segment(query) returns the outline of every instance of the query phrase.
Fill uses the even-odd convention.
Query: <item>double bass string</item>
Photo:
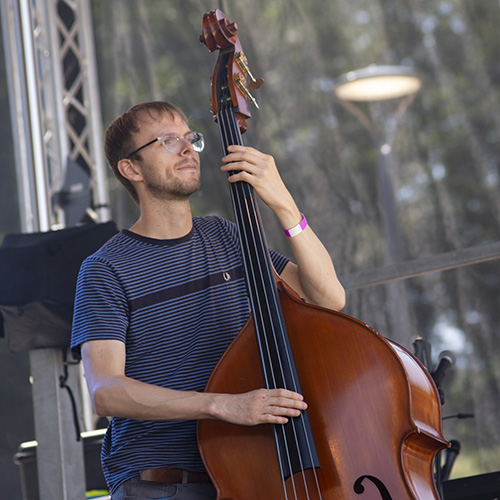
[[[241,243],[247,248],[248,254],[251,246],[248,240],[250,236],[253,236],[253,247],[257,248],[255,234],[250,232],[248,228],[244,228],[241,216],[243,209],[247,202],[253,204],[252,201],[250,186],[246,183],[238,183],[232,185],[232,198],[235,205],[235,215],[238,219]],[[228,144],[242,144],[242,140],[234,116],[231,112],[226,111],[224,119],[221,122],[224,126],[223,130],[225,137],[223,137],[223,143],[227,149]],[[251,294],[249,294],[252,305],[252,309],[255,325],[258,329],[258,322],[264,325],[263,308],[253,300]],[[263,369],[263,374],[267,388],[273,387],[277,387],[276,375],[271,368],[271,373],[267,370]],[[245,266],[247,277],[248,287],[252,284],[256,287],[257,281],[255,274],[256,270],[255,267],[247,269],[250,266]],[[271,357],[269,346],[266,341],[266,353],[264,353],[262,344],[259,340],[257,344],[260,352],[261,360],[266,355],[269,360]],[[288,465],[291,469],[290,454],[288,448],[288,444],[285,437],[283,428],[281,428],[286,448],[286,457],[288,460]],[[276,440],[276,447],[281,470],[283,470],[283,459],[280,448]],[[277,345],[276,334],[274,330],[274,325],[271,324],[274,341]],[[265,287],[263,295],[269,307],[269,301],[266,291]],[[253,214],[255,214],[255,210],[249,210],[247,205],[247,213],[249,217]],[[283,488],[286,499],[288,497],[283,477]],[[261,275],[261,282],[265,281],[259,265],[258,269]],[[277,427],[273,425],[273,432],[276,438]],[[281,371],[283,372],[280,358],[278,358]],[[269,378],[269,374],[272,378],[272,386]],[[272,363],[268,364],[272,368]],[[295,492],[295,485],[293,482],[294,490]]]
[[[227,119],[231,117],[231,113],[226,111],[223,117],[221,114],[219,121],[223,145],[227,149],[228,144],[241,144],[242,142],[237,132],[239,130],[234,122],[234,116],[232,121],[233,123],[231,128],[231,120]],[[239,185],[232,185],[232,199],[234,206],[234,211],[239,223],[240,240],[247,249],[250,247],[248,240],[248,231],[242,231],[242,222],[240,216],[245,197],[243,193],[239,193],[245,184],[239,183]],[[254,321],[263,321],[262,314],[262,309],[257,307],[249,296],[252,303],[252,311],[254,315]],[[266,386],[268,389],[271,385],[269,380],[267,371],[263,369],[263,374]],[[262,360],[264,356],[262,342],[257,343]],[[282,457],[278,451],[278,456],[280,463],[280,467],[282,467]],[[272,384],[276,387],[275,373],[271,373],[274,379]],[[247,273],[247,281],[250,286],[250,277]],[[266,346],[268,351],[266,355],[270,356],[269,350],[269,346]],[[255,282],[255,276],[252,274],[252,282]],[[287,496],[285,488],[285,497]],[[273,428],[274,433],[277,431]],[[245,265],[245,272],[247,270]]]
[[[268,332],[272,333],[272,337],[269,335],[264,335],[261,339],[264,343],[268,359],[271,359],[271,350],[269,346],[269,342],[274,343],[282,378],[284,383],[279,385],[272,363],[269,362],[271,377],[273,380],[273,387],[282,387],[291,388],[284,378],[283,359],[279,354],[277,336],[285,336],[282,318],[278,317],[278,322],[277,326],[272,322],[269,323]],[[277,303],[277,293],[270,289],[269,284],[273,289],[275,285],[269,266],[266,274],[260,266],[255,266],[251,271],[255,272],[260,271],[260,280],[265,281],[266,276],[268,279],[268,289],[264,288],[264,296],[268,307],[261,308],[261,303],[257,301],[257,305],[253,309],[262,318],[269,309],[269,303],[272,302],[276,310],[279,306]],[[240,183],[240,188],[236,193],[240,205],[248,203],[251,208],[246,207],[250,213],[257,219],[258,215],[257,209],[254,205],[253,190],[251,186],[245,183]],[[250,236],[255,246],[260,248],[262,258],[260,261],[265,267],[269,262],[263,236],[260,232],[261,228],[259,224],[255,224],[250,223],[249,234],[247,238]],[[283,464],[283,457],[282,453],[284,453],[290,471],[292,471],[292,465],[288,439],[284,431],[285,426],[273,426],[273,431],[277,439],[276,433],[281,431],[285,451],[283,452],[277,440],[277,449],[281,467]],[[291,425],[293,432],[293,436],[297,450],[300,450],[295,421],[291,420]],[[304,484],[307,484],[304,474],[304,466],[302,460],[302,456],[299,451],[297,456],[303,476]],[[289,351],[285,348],[284,357],[285,363],[291,364],[290,355]],[[297,497],[297,490],[293,476],[291,482],[294,492],[294,496]],[[297,391],[297,385],[295,380],[292,376],[292,388]],[[287,497],[287,493],[285,485],[283,480],[283,485],[285,497]],[[259,279],[254,274],[252,278],[254,282]],[[243,190],[243,201],[239,196]],[[271,387],[268,382],[267,387]]]
[[[235,215],[238,219],[240,232],[240,239],[250,256],[252,246],[261,256],[260,260],[267,269],[262,269],[258,258],[255,266],[245,271],[253,274],[247,278],[257,291],[258,278],[255,273],[260,274],[261,283],[265,286],[267,277],[267,288],[263,285],[262,294],[269,311],[271,302],[277,310],[280,307],[270,266],[265,238],[260,229],[258,210],[253,193],[253,189],[247,182],[239,182],[232,185],[232,197],[235,210]],[[241,134],[232,110],[226,110],[218,114],[222,142],[227,152],[227,146],[231,144],[242,144]],[[276,332],[273,321],[268,321],[271,328],[272,337],[278,357],[279,369],[281,373],[282,380],[285,381],[283,362],[279,353],[277,336],[286,337],[286,328],[283,323],[283,317],[279,315],[277,319],[278,324]],[[279,426],[274,425],[273,430],[277,439],[276,432],[281,431],[286,452],[285,460],[287,460],[296,499],[297,495],[288,442],[283,425]],[[258,346],[263,360],[266,355],[271,369],[272,387],[278,387],[277,378],[271,363],[271,351],[268,336],[264,336],[266,353],[259,340]],[[297,437],[296,419],[290,419],[298,454],[299,461],[307,496],[309,498],[308,488],[302,456],[301,446]],[[250,296],[255,321],[260,321],[261,325],[265,326],[265,309]],[[242,219],[243,209],[246,209],[249,219],[253,219],[249,228],[245,228]],[[304,433],[308,452],[311,463],[314,463],[307,432]],[[285,348],[285,361],[291,369],[292,363],[289,350]],[[295,379],[294,371],[290,369],[292,376],[292,389],[297,391],[298,385]],[[266,387],[271,388],[271,383],[266,370],[263,369]],[[313,466],[314,476],[318,493],[321,498],[316,471]],[[276,446],[281,468],[283,464],[280,447]],[[302,413],[299,418],[301,426],[306,427]],[[286,498],[287,494],[283,476],[283,485]],[[269,288],[269,276],[271,280],[271,288]],[[287,347],[287,342],[281,344]]]
[[[244,202],[250,198],[240,191],[248,184],[239,183],[239,185],[233,185],[233,196],[232,200],[235,207],[235,216],[238,218],[240,234],[240,239],[242,243],[248,250],[251,246],[248,240],[249,236],[249,231],[244,229],[240,214],[242,213]],[[222,126],[221,131],[223,142],[226,149],[229,144],[242,144],[241,138],[237,134],[237,128],[234,124],[231,128],[227,118],[231,118],[231,114],[226,111],[226,117],[220,122]],[[258,307],[254,304],[253,308],[254,319],[259,320],[263,323],[264,321],[262,308]],[[263,375],[265,379],[266,387],[271,387],[271,383],[268,377],[268,373],[264,370]],[[247,281],[254,284],[255,287],[257,283],[254,273],[251,277],[247,275]],[[263,357],[262,345],[259,343],[261,357]],[[273,386],[276,386],[276,380],[273,373]],[[267,354],[269,358],[270,353],[268,348]],[[245,268],[246,273],[251,271]],[[255,246],[255,235],[254,237],[254,248]],[[262,279],[262,271],[261,276]]]

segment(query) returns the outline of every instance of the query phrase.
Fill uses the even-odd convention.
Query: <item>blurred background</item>
[[[194,215],[215,214],[232,219],[229,189],[219,170],[221,151],[218,129],[210,114],[210,79],[217,57],[198,41],[203,13],[219,7],[238,27],[238,35],[253,75],[264,78],[265,84],[253,93],[261,109],[253,107],[244,142],[274,156],[283,178],[308,221],[332,254],[339,275],[348,290],[345,313],[356,317],[412,352],[418,336],[432,345],[431,363],[435,368],[440,351],[452,350],[456,358],[441,384],[445,397],[443,426],[445,438],[458,440],[462,446],[451,475],[455,478],[500,470],[500,287],[498,283],[499,260],[477,263],[474,252],[469,265],[454,266],[454,251],[496,244],[500,238],[500,6],[498,0],[254,0],[246,2],[190,0],[91,0],[103,128],[132,105],[146,100],[169,100],[180,106],[189,116],[192,128],[206,135],[207,147],[202,157],[202,188],[193,198]],[[18,480],[12,457],[20,443],[34,438],[27,354],[11,354],[0,338],[0,469],[11,472],[1,479],[15,492]],[[21,231],[5,65],[2,49],[0,56],[0,143],[2,180],[0,184],[0,236]],[[394,70],[402,67],[418,76],[421,86],[410,96],[349,103],[339,98],[339,85],[364,73],[349,73],[373,65]],[[120,229],[131,225],[138,213],[122,186],[109,178],[112,218]],[[269,246],[288,255],[288,246],[276,220],[263,206],[262,213]],[[457,414],[474,415],[469,418],[456,418]]]

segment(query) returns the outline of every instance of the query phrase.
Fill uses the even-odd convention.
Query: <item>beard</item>
[[[146,189],[151,196],[157,200],[182,201],[188,198],[200,188],[200,178],[189,181],[185,181],[177,180],[169,185],[166,186],[153,180],[149,181],[144,178]]]
[[[143,172],[144,185],[149,194],[155,199],[163,201],[183,201],[187,199],[200,188],[201,183],[199,175],[194,178],[188,179],[181,179],[174,177],[167,182],[160,180],[154,176],[148,174],[147,171]]]

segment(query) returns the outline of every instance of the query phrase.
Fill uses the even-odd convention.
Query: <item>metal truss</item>
[[[66,178],[68,165],[78,165],[90,178],[96,220],[103,222],[110,219],[105,163],[102,152],[102,128],[89,0],[4,0],[1,4],[2,27],[4,36],[12,122],[17,167],[21,218],[24,232],[43,231],[67,226],[59,197]],[[76,191],[80,186],[72,186]]]
[[[104,222],[110,219],[106,170],[103,154],[100,106],[89,0],[1,0],[0,9],[11,110],[12,131],[16,163],[19,205],[23,232],[50,231],[68,226],[67,200],[84,195],[83,216],[87,210],[97,222]],[[61,373],[68,373],[78,400],[82,402],[83,412],[87,410],[80,386],[82,382],[80,366],[67,363],[63,351],[55,349],[30,350],[30,360],[37,446],[37,463],[40,500],[78,500],[85,497],[85,476],[82,442],[75,439],[75,427],[69,398],[60,383]],[[68,182],[70,172],[78,172],[73,183]],[[92,201],[88,195],[89,183]]]

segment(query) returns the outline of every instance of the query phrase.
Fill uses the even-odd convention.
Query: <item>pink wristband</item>
[[[290,229],[284,229],[284,232],[287,237],[293,237],[301,233],[307,226],[307,221],[304,215],[301,212],[302,218],[300,222],[300,223]]]

